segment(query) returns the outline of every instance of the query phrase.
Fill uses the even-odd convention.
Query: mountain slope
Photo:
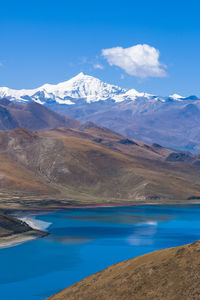
[[[90,123],[78,129],[60,128],[48,131],[34,132],[23,129],[18,129],[6,131],[0,131],[0,207],[16,207],[31,208],[36,207],[72,205],[88,203],[142,203],[151,202],[158,203],[162,202],[193,201],[200,199],[200,168],[197,162],[199,158],[191,155],[190,159],[177,160],[178,154],[156,144],[148,145],[122,136],[107,129],[98,127]]]
[[[20,128],[25,128],[33,130],[42,130],[65,126],[67,127],[74,128],[81,126],[79,122],[70,118],[59,114],[37,103],[33,102],[28,103],[23,105],[14,103],[4,98],[0,100],[0,129],[9,129]]]
[[[199,133],[200,121],[200,101],[193,101],[193,103],[187,101],[171,105],[170,106],[166,103],[159,106],[158,103],[152,112],[150,107],[143,101],[143,111],[135,113],[136,110],[135,103],[124,103],[105,108],[100,107],[96,110],[91,108],[90,111],[86,108],[82,110],[82,115],[78,116],[77,111],[68,109],[68,115],[74,116],[83,122],[91,121],[101,126],[105,126],[124,135],[137,139],[147,143],[151,143],[155,142],[167,147],[195,152],[200,152],[200,137]],[[140,104],[142,108],[142,100]]]
[[[90,276],[49,298],[52,300],[70,300],[74,299],[79,300],[125,300],[129,299],[138,300],[157,300],[177,300],[200,299],[200,275],[199,271],[200,251],[200,241],[188,245],[156,251],[133,259],[116,264],[102,271]]]

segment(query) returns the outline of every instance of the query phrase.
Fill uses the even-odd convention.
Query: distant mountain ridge
[[[25,102],[33,101],[37,102],[41,104],[45,104],[49,102],[53,102],[61,104],[69,104],[67,105],[77,104],[77,101],[81,99],[88,103],[96,102],[100,101],[113,100],[114,102],[133,101],[139,98],[144,98],[148,100],[160,101],[164,102],[169,100],[180,101],[185,99],[190,100],[196,100],[199,98],[195,96],[186,97],[176,94],[171,95],[167,97],[162,97],[143,92],[139,92],[134,89],[129,90],[113,85],[104,82],[92,76],[86,75],[81,72],[76,76],[67,81],[62,82],[57,84],[45,84],[38,88],[34,89],[24,89],[18,90],[12,89],[5,87],[0,87],[0,96],[1,98],[5,97],[12,101],[19,102]]]
[[[90,121],[98,125],[106,127],[123,135],[148,143],[157,143],[169,148],[169,147],[183,151],[200,152],[200,101],[198,97],[194,95],[188,97],[184,97],[176,93],[165,97],[139,92],[134,89],[127,90],[114,85],[108,84],[96,78],[81,73],[69,80],[55,85],[46,84],[36,89],[30,90],[15,90],[4,87],[0,88],[0,98],[5,97],[15,103],[31,103],[36,102],[59,113],[64,114],[79,121],[84,123]]]

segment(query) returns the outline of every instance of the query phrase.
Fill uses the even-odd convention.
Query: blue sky
[[[95,76],[107,82],[116,84],[122,87],[131,88],[156,94],[165,95],[176,93],[187,95],[195,94],[200,96],[200,20],[199,16],[200,8],[200,1],[184,1],[172,0],[165,1],[149,0],[131,1],[123,0],[79,1],[47,0],[11,1],[1,1],[0,14],[0,86],[7,86],[11,88],[34,88],[46,83],[56,83],[67,80],[82,71],[87,74]],[[119,67],[123,63],[110,65],[108,57],[102,56],[102,49],[112,49],[116,47],[129,48],[139,44],[146,44],[160,51],[159,63],[165,65],[165,76],[160,77],[148,76],[137,76],[138,69],[131,75],[127,73],[127,68]],[[100,65],[101,69],[96,67]]]

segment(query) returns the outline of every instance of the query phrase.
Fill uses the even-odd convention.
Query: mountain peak
[[[175,93],[169,96],[169,97],[175,100],[183,99],[184,97],[178,94]]]
[[[83,78],[89,76],[87,75],[82,72],[79,73],[70,79],[64,82],[67,82],[71,80],[75,80]]]
[[[87,103],[110,100],[114,102],[124,102],[131,101],[140,100],[148,102],[165,102],[166,97],[159,97],[132,89],[129,90],[121,88],[118,86],[107,83],[97,78],[90,75],[86,75],[82,71],[75,76],[67,81],[61,82],[57,84],[45,84],[35,89],[25,90],[27,89],[16,90],[3,87],[0,87],[0,98],[6,98],[12,101],[25,103],[33,101],[43,104],[54,103],[71,105],[84,102]],[[178,94],[174,94],[169,96],[170,100],[179,101],[186,99]]]
[[[85,76],[85,74],[82,72],[79,73],[75,76],[77,77],[81,77]],[[86,75],[86,76],[87,76],[88,75]]]
[[[45,92],[53,94],[56,101],[57,102],[65,104],[73,104],[79,100],[85,100],[86,103],[88,103],[100,101],[104,101],[110,99],[115,100],[115,96],[123,95],[127,90],[121,88],[117,86],[109,84],[104,82],[99,79],[89,75],[86,75],[82,72],[77,75],[69,80],[68,81],[62,82],[56,85],[45,85],[40,88],[45,89]],[[71,103],[66,103],[66,100],[71,101]],[[117,103],[117,98],[116,101]]]

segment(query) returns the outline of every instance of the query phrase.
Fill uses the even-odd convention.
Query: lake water
[[[39,225],[50,225],[48,229],[50,233],[47,237],[27,242],[10,248],[0,249],[0,299],[30,300],[43,299],[95,272],[101,270],[114,263],[124,260],[155,250],[163,248],[182,245],[200,239],[200,205],[180,206],[139,206],[131,207],[76,209],[64,210],[48,213],[42,215],[32,216]]]

